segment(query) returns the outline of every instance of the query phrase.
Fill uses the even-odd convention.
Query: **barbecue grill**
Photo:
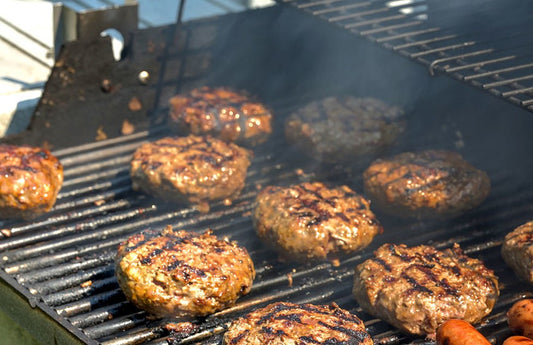
[[[477,328],[497,345],[509,334],[505,313],[514,302],[533,293],[507,268],[500,256],[500,245],[505,234],[532,218],[533,210],[533,186],[529,179],[533,170],[530,152],[533,147],[531,105],[525,59],[532,50],[518,44],[482,36],[474,43],[445,43],[476,35],[460,22],[454,34],[431,28],[433,15],[436,22],[450,24],[453,17],[443,5],[431,10],[432,2],[402,2],[319,0],[313,1],[286,1],[273,7],[127,33],[132,36],[123,61],[113,61],[107,38],[68,43],[63,47],[29,129],[20,135],[6,138],[5,142],[49,145],[65,166],[65,182],[53,211],[32,221],[2,221],[0,235],[1,278],[0,305],[15,321],[28,327],[43,344],[219,344],[226,326],[238,316],[274,301],[325,304],[333,302],[361,317],[377,344],[423,344],[431,341],[407,336],[361,310],[351,295],[353,269],[383,243],[430,244],[442,249],[459,243],[468,255],[482,259],[499,277],[503,289],[493,312]],[[340,261],[338,268],[327,262],[305,265],[281,261],[254,236],[249,212],[258,189],[270,184],[285,185],[313,179],[347,185],[362,192],[361,173],[369,163],[359,160],[345,166],[320,164],[303,157],[286,144],[282,131],[284,117],[311,100],[330,95],[344,93],[374,97],[405,107],[409,121],[406,133],[386,155],[428,148],[459,150],[472,164],[488,172],[493,186],[490,197],[478,208],[448,221],[399,220],[376,212],[385,229],[366,250]],[[215,202],[205,215],[188,207],[166,203],[131,190],[128,160],[138,145],[170,134],[164,123],[170,96],[203,84],[239,87],[259,96],[275,113],[274,133],[268,142],[256,148],[244,191],[230,206]],[[119,242],[146,228],[161,229],[167,225],[199,232],[211,228],[218,237],[227,236],[249,249],[258,273],[252,291],[233,307],[193,321],[194,327],[181,331],[179,323],[187,320],[153,319],[127,302],[114,277],[113,259]],[[465,52],[480,41],[494,50],[486,53]],[[501,15],[499,2],[483,9],[487,17]],[[125,119],[135,127],[135,133],[124,135],[120,132]],[[516,36],[511,22],[510,29],[497,28],[502,38]],[[146,84],[138,81],[139,72],[146,71],[151,75]],[[134,97],[143,105],[139,111],[129,105]],[[510,49],[514,58],[502,56]]]

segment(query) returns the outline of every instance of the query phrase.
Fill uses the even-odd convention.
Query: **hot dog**
[[[533,339],[533,299],[525,299],[517,302],[511,307],[507,313],[508,320],[508,324],[511,330],[517,334]]]
[[[522,336],[514,336],[507,338],[503,343],[502,345],[533,345],[533,340],[529,338]]]
[[[437,345],[491,345],[491,343],[469,323],[465,321],[456,319],[452,319],[445,322],[438,327],[436,335]]]

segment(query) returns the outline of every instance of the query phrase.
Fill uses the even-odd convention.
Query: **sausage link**
[[[522,336],[514,336],[507,338],[503,343],[502,345],[533,345],[533,340],[529,338]]]
[[[517,302],[511,307],[507,313],[508,320],[508,324],[510,329],[517,334],[533,339],[533,299],[525,299]]]
[[[436,335],[437,345],[491,345],[491,343],[469,323],[465,321],[456,319],[452,319],[445,322],[438,327]]]

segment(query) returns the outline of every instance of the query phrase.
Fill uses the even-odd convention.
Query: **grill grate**
[[[533,112],[533,70],[531,44],[531,25],[527,18],[532,9],[531,4],[523,1],[518,1],[511,6],[507,3],[498,0],[460,1],[449,1],[444,4],[440,1],[426,0],[375,0],[371,1],[355,0],[283,0],[281,1],[343,28],[352,33],[366,38],[426,66],[431,75],[441,73],[462,81]],[[478,29],[484,25],[491,25],[490,30]],[[467,27],[463,26],[465,21],[473,22]]]
[[[351,296],[352,271],[354,266],[371,255],[372,249],[385,242],[395,242],[400,236],[406,244],[430,243],[441,249],[459,242],[468,254],[484,259],[487,265],[495,270],[504,284],[501,297],[493,313],[479,329],[489,330],[495,338],[507,335],[504,313],[511,303],[528,293],[503,264],[499,256],[499,246],[505,233],[528,218],[533,210],[533,190],[510,178],[509,173],[493,172],[493,195],[478,209],[445,224],[437,222],[400,222],[381,217],[386,229],[367,250],[341,262],[338,268],[326,263],[309,266],[275,262],[273,253],[263,248],[255,236],[250,236],[252,229],[249,212],[258,185],[287,184],[308,178],[305,174],[299,174],[289,160],[267,153],[256,155],[243,193],[230,208],[216,203],[209,214],[200,214],[189,208],[177,208],[131,191],[128,179],[119,177],[127,172],[129,156],[138,144],[168,134],[162,131],[152,137],[146,133],[55,152],[65,162],[66,188],[61,193],[57,205],[47,218],[14,226],[4,223],[2,227],[11,228],[11,236],[2,238],[0,242],[4,275],[9,276],[20,289],[29,292],[37,306],[46,305],[54,317],[81,331],[87,343],[115,344],[167,344],[175,336],[164,327],[170,320],[152,320],[125,300],[114,278],[113,260],[116,246],[129,235],[149,227],[160,228],[171,223],[174,227],[200,231],[210,227],[220,236],[229,236],[248,248],[257,267],[257,278],[251,293],[238,301],[236,306],[197,321],[199,330],[176,343],[217,343],[230,320],[254,308],[278,300],[320,303],[335,302],[362,317],[377,343],[388,344],[423,343],[423,339],[412,339],[401,334],[380,321],[361,311]],[[347,169],[326,170],[315,174],[314,178],[360,186],[360,174]],[[278,152],[284,141],[276,138],[264,148],[264,152]],[[106,185],[100,177],[106,174],[119,176]],[[312,172],[313,166],[308,163],[303,170]],[[85,166],[86,170],[75,171],[80,166]],[[290,287],[288,275],[293,279]]]

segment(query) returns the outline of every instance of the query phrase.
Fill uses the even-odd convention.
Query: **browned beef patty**
[[[453,248],[440,251],[431,246],[423,245],[412,247],[404,245],[384,244],[374,252],[374,257],[357,266],[355,270],[353,293],[357,301],[364,310],[380,318],[405,332],[417,335],[433,334],[441,323],[450,319],[461,319],[471,323],[479,322],[483,317],[490,313],[499,295],[498,281],[492,270],[486,268],[481,261],[465,255],[456,243]]]
[[[300,345],[330,344],[373,345],[371,337],[366,331],[363,322],[356,316],[334,304],[325,306],[321,305],[284,303],[278,302],[256,310],[233,322],[224,336],[223,344],[228,345],[282,345],[289,344]]]
[[[285,123],[285,134],[287,141],[312,158],[326,162],[349,162],[361,156],[378,154],[393,144],[404,130],[405,124],[403,113],[399,108],[390,106],[379,100],[371,98],[356,98],[348,95],[347,97],[329,97],[318,101],[314,101],[301,108],[289,116]]]
[[[226,87],[211,88],[207,86],[191,90],[188,94],[176,95],[170,99],[170,106],[169,123],[174,130],[183,135],[191,134],[202,135],[208,134],[226,141],[236,142],[240,145],[253,146],[266,141],[271,133],[272,114],[262,103],[252,99],[244,92],[238,92]]]
[[[235,198],[244,187],[247,169],[250,164],[250,152],[232,143],[227,143],[221,140],[208,136],[204,137],[191,135],[186,137],[164,138],[151,143],[144,144],[135,151],[131,163],[131,174],[133,189],[143,191],[166,200],[177,202],[189,202],[193,204],[198,204],[214,200]]]
[[[533,220],[518,227],[514,230],[506,235],[502,246],[501,253],[505,261],[521,279],[533,283]]]
[[[388,159],[379,159],[373,162],[364,173],[364,189],[366,194],[377,207],[390,214],[402,217],[447,217],[456,215],[478,206],[490,193],[490,180],[486,173],[474,167],[462,158],[461,154],[445,151],[430,150],[416,153],[409,152],[400,154]]]
[[[182,230],[175,231],[169,226],[159,234],[143,233],[132,236],[119,246],[115,262],[115,270],[119,285],[130,302],[156,316],[204,316],[233,305],[237,299],[250,291],[255,274],[254,265],[246,249],[233,242],[219,240],[208,231],[202,235]]]
[[[57,195],[63,183],[63,167],[57,158],[47,150],[36,147],[24,146],[0,145],[0,218],[31,218],[49,211],[55,203]]]
[[[305,262],[311,260],[336,259],[339,255],[351,253],[361,249],[370,244],[376,234],[382,232],[382,227],[370,209],[368,201],[346,186],[334,187],[330,188],[319,182],[301,184],[288,187],[268,186],[260,192],[255,201],[252,213],[254,226],[258,236],[267,243],[276,249],[287,259]]]

